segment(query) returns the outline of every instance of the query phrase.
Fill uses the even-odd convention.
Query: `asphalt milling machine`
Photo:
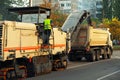
[[[44,32],[43,29],[43,22],[46,17],[46,16],[50,16],[51,12],[51,9],[38,6],[35,6],[31,7],[19,7],[7,9],[11,12],[16,13],[19,15],[20,21],[11,21],[3,20],[5,21],[0,21],[0,80],[15,80],[24,79],[28,77],[32,77],[41,75],[42,74],[50,73],[53,70],[57,71],[58,70],[63,70],[67,68],[67,63],[66,44],[66,34],[67,33],[63,32],[57,28],[53,28],[51,33],[50,40],[49,39],[50,44],[48,45],[43,45]]]

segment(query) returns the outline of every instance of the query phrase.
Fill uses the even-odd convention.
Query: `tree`
[[[59,11],[59,7],[57,3],[53,6],[52,7],[51,3],[46,0],[44,0],[44,4],[39,5],[42,7],[49,8],[51,9],[51,18],[53,21],[54,26],[59,27],[61,27],[66,19],[67,17],[67,15],[62,13]]]
[[[113,0],[113,16],[116,17],[120,20],[120,6],[119,3],[120,5],[120,0]]]
[[[8,12],[8,8],[13,7],[15,5],[20,6],[24,5],[24,0],[0,0],[0,8],[1,6],[0,11],[0,20],[18,20],[17,15],[18,14],[10,13]]]
[[[114,0],[103,0],[103,17],[105,18],[112,19],[112,7],[113,3],[111,2]]]
[[[9,0],[1,0],[0,3],[0,8],[1,6],[0,10],[1,20],[4,20],[8,18],[8,13],[7,8],[9,8],[11,3],[11,1]]]
[[[119,22],[118,18],[112,18],[112,20],[107,19],[103,19],[103,24],[99,26],[105,28],[109,28],[112,36],[112,39],[120,40],[120,33],[119,35],[120,31],[120,20]]]
[[[104,18],[113,19],[111,18],[116,17],[120,20],[120,7],[119,3],[120,5],[120,0],[103,0],[103,14]]]
[[[53,11],[51,14],[51,18],[53,21],[54,26],[61,27],[65,21],[67,17],[67,15],[59,12],[60,11]]]
[[[28,6],[29,5],[29,1],[28,3],[29,0],[11,0],[11,1],[13,5],[13,6],[17,7],[21,7]]]

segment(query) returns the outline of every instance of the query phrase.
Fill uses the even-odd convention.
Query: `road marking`
[[[120,70],[116,71],[107,75],[101,77],[96,80],[101,80],[108,77],[120,72]]]

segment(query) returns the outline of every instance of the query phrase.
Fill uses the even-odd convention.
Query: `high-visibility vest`
[[[44,30],[52,29],[51,28],[51,19],[45,19],[44,22]]]

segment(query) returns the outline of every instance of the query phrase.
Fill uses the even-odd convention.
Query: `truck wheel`
[[[102,59],[107,59],[107,51],[108,50],[104,49],[104,53],[102,55]]]
[[[111,59],[111,54],[107,54],[107,58],[110,59]]]
[[[100,54],[98,50],[95,52],[97,52],[96,55],[96,61],[99,61],[100,59]]]
[[[110,59],[112,54],[111,50],[110,49],[109,47],[107,53],[107,58]]]
[[[90,61],[93,62],[97,59],[96,58],[95,51],[92,51],[92,54],[90,56]]]
[[[107,54],[102,54],[102,59],[107,59]]]

